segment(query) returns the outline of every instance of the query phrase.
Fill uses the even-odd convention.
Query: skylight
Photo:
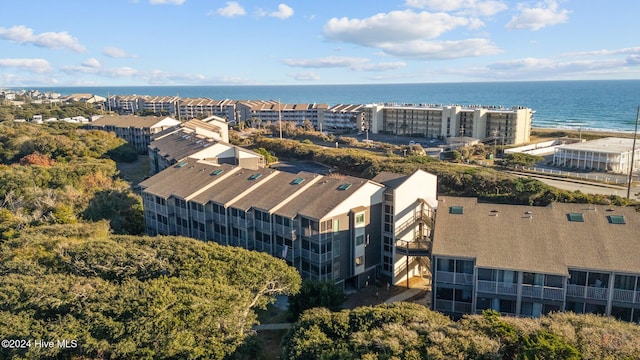
[[[293,180],[291,184],[296,185],[302,184],[301,183],[305,180],[302,178],[297,178]]]
[[[626,222],[623,215],[610,215],[606,217],[609,219],[609,223],[614,224],[626,224]]]
[[[345,190],[352,186],[351,185],[350,183],[345,183],[341,185],[338,188],[338,190],[344,191]]]
[[[463,206],[451,206],[449,209],[449,213],[452,214],[463,214]]]
[[[568,214],[567,214],[569,221],[576,222],[584,222],[584,218],[582,213],[570,213]]]
[[[187,163],[186,161],[185,161],[183,161],[179,163],[176,166],[179,168],[183,167],[188,164]]]
[[[253,180],[257,179],[262,175],[258,173],[257,173],[252,175],[249,178],[249,180]]]
[[[218,175],[224,171],[223,169],[218,169],[214,171],[213,170],[212,175]]]

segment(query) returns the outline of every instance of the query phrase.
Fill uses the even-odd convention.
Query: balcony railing
[[[556,300],[564,300],[564,291],[562,288],[548,287],[536,285],[522,284],[522,296],[532,298]]]
[[[311,261],[318,264],[326,262],[331,260],[334,252],[330,251],[325,253],[318,253],[308,250],[304,250],[304,248],[301,252],[302,257]]]
[[[499,294],[506,295],[517,295],[517,283],[508,283],[482,280],[478,280],[478,290],[479,292]]]
[[[636,292],[632,290],[617,289],[613,289],[613,300],[616,301],[623,302],[627,302],[631,303],[636,302],[639,300],[636,296]]]
[[[602,300],[606,300],[607,298],[608,288],[586,286],[569,284],[567,287],[567,295],[570,296],[579,297]]]
[[[442,271],[436,271],[436,282],[449,283],[464,285],[473,285],[473,274],[459,273],[450,272]]]
[[[472,311],[472,304],[470,303],[460,302],[456,301],[454,304],[454,312],[459,313],[471,313]]]
[[[427,240],[404,241],[396,241],[396,248],[397,252],[404,255],[415,256],[428,256],[431,248],[431,241]]]

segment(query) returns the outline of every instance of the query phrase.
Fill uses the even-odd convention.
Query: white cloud
[[[405,3],[406,6],[423,9],[429,9],[434,11],[453,12],[460,14],[468,14],[478,16],[492,16],[507,9],[507,5],[500,1],[488,0],[484,1],[480,0],[407,0]]]
[[[300,72],[302,73],[296,73],[290,74],[288,75],[292,77],[296,80],[301,81],[316,81],[320,80],[320,76],[313,72]]]
[[[82,66],[94,68],[98,68],[102,66],[101,65],[100,63],[97,59],[93,58],[92,58],[85,60],[82,64]]]
[[[181,5],[187,0],[149,0],[149,3],[152,5],[162,5],[166,4],[175,5]]]
[[[631,48],[626,48],[610,50],[604,49],[592,51],[587,51],[567,53],[560,55],[566,57],[573,57],[578,56],[582,57],[587,56],[604,56],[617,55],[640,54],[640,47],[633,47]]]
[[[271,12],[260,9],[257,11],[257,15],[260,16],[265,16],[274,17],[282,19],[286,19],[294,15],[294,10],[290,7],[287,5],[283,3],[282,3],[278,5],[278,10],[276,11],[271,11]]]
[[[0,27],[0,38],[22,44],[31,44],[40,47],[54,49],[61,49],[66,48],[78,52],[84,52],[85,48],[79,43],[78,39],[71,36],[66,32],[47,32],[39,34],[34,34],[32,29],[20,24],[7,29],[7,28]]]
[[[360,64],[354,67],[354,70],[363,71],[367,71],[376,72],[392,70],[402,68],[406,66],[406,62],[383,62],[379,63],[370,63]]]
[[[284,59],[283,63],[291,67],[312,68],[347,68],[356,71],[381,71],[392,70],[404,67],[407,63],[401,62],[370,63],[370,59],[365,58],[332,56],[330,57],[312,59]]]
[[[385,43],[394,42],[403,42],[418,39],[437,37],[458,27],[469,25],[470,21],[466,18],[453,16],[443,13],[415,12],[410,10],[376,14],[371,17],[363,19],[335,18],[330,19],[324,26],[324,34],[328,39],[347,42],[365,46],[378,46]]]
[[[218,14],[225,17],[232,17],[245,15],[246,13],[245,9],[237,2],[233,1],[229,1],[231,2],[226,2],[226,6],[222,8],[218,8],[217,11]]]
[[[128,67],[109,68],[95,67],[85,66],[83,63],[83,66],[68,66],[61,68],[61,71],[69,75],[74,76],[80,74],[92,74],[104,77],[112,78],[131,77],[139,74],[138,70]]]
[[[48,61],[43,59],[0,59],[0,67],[7,67],[14,68],[19,70],[23,70],[35,73],[48,73],[52,71],[52,67]]]
[[[536,31],[548,26],[551,26],[567,22],[570,11],[565,9],[560,9],[556,0],[546,0],[545,2],[536,4],[535,7],[526,7],[526,5],[520,4],[518,6],[520,12],[518,15],[514,15],[509,23],[505,27],[506,29],[511,30],[530,29],[528,30]]]
[[[393,44],[387,44],[381,47],[385,53],[399,57],[426,60],[434,60],[451,59],[465,57],[475,57],[487,55],[494,55],[502,52],[499,48],[492,44],[487,39],[478,38],[474,39],[468,39],[453,41],[430,41],[416,40],[408,42]]]
[[[482,25],[480,20],[448,15],[444,13],[415,12],[411,10],[396,11],[385,14],[378,14],[365,19],[334,18],[328,21],[324,28],[324,33],[327,38],[381,49],[384,54],[405,58],[425,60],[440,59],[447,59],[498,54],[500,50],[487,39],[477,38],[443,41],[431,40],[458,27],[465,26],[474,29]]]
[[[123,49],[115,47],[108,47],[103,50],[103,54],[109,57],[114,58],[134,58],[138,56],[131,54],[129,54]]]
[[[365,58],[332,56],[330,57],[319,58],[313,59],[286,59],[282,62],[286,64],[293,67],[312,68],[326,68],[349,67],[369,61],[370,60]]]

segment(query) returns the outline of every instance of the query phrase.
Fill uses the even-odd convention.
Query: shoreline
[[[635,133],[631,132],[604,129],[586,129],[564,128],[533,127],[532,127],[531,130],[531,138],[539,138],[562,137],[578,137],[582,136],[583,138],[588,140],[598,138],[610,137],[629,138],[633,138]]]

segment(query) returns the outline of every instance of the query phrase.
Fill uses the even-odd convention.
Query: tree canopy
[[[555,313],[538,319],[503,317],[495,311],[487,311],[481,315],[468,315],[457,321],[415,303],[395,303],[333,312],[319,307],[305,312],[283,340],[284,354],[283,358],[291,360],[308,359],[520,359],[636,359],[640,351],[640,326],[594,315],[578,315],[571,313]]]
[[[26,339],[77,340],[77,348],[47,348],[2,349],[2,357],[56,358],[219,359],[232,354],[257,320],[254,310],[273,302],[277,294],[296,294],[300,287],[300,278],[296,270],[281,260],[262,253],[179,237],[139,237],[110,235],[107,223],[101,222],[96,224],[52,225],[26,230],[17,238],[3,242],[0,249],[0,339]]]
[[[121,160],[126,151],[127,144],[112,133],[94,130],[85,130],[73,124],[61,123],[39,125],[24,123],[2,122],[0,126],[0,239],[7,239],[17,236],[22,229],[43,224],[68,223],[89,220],[110,219],[114,233],[139,234],[144,231],[141,201],[130,189],[130,185],[119,178],[114,159]]]

